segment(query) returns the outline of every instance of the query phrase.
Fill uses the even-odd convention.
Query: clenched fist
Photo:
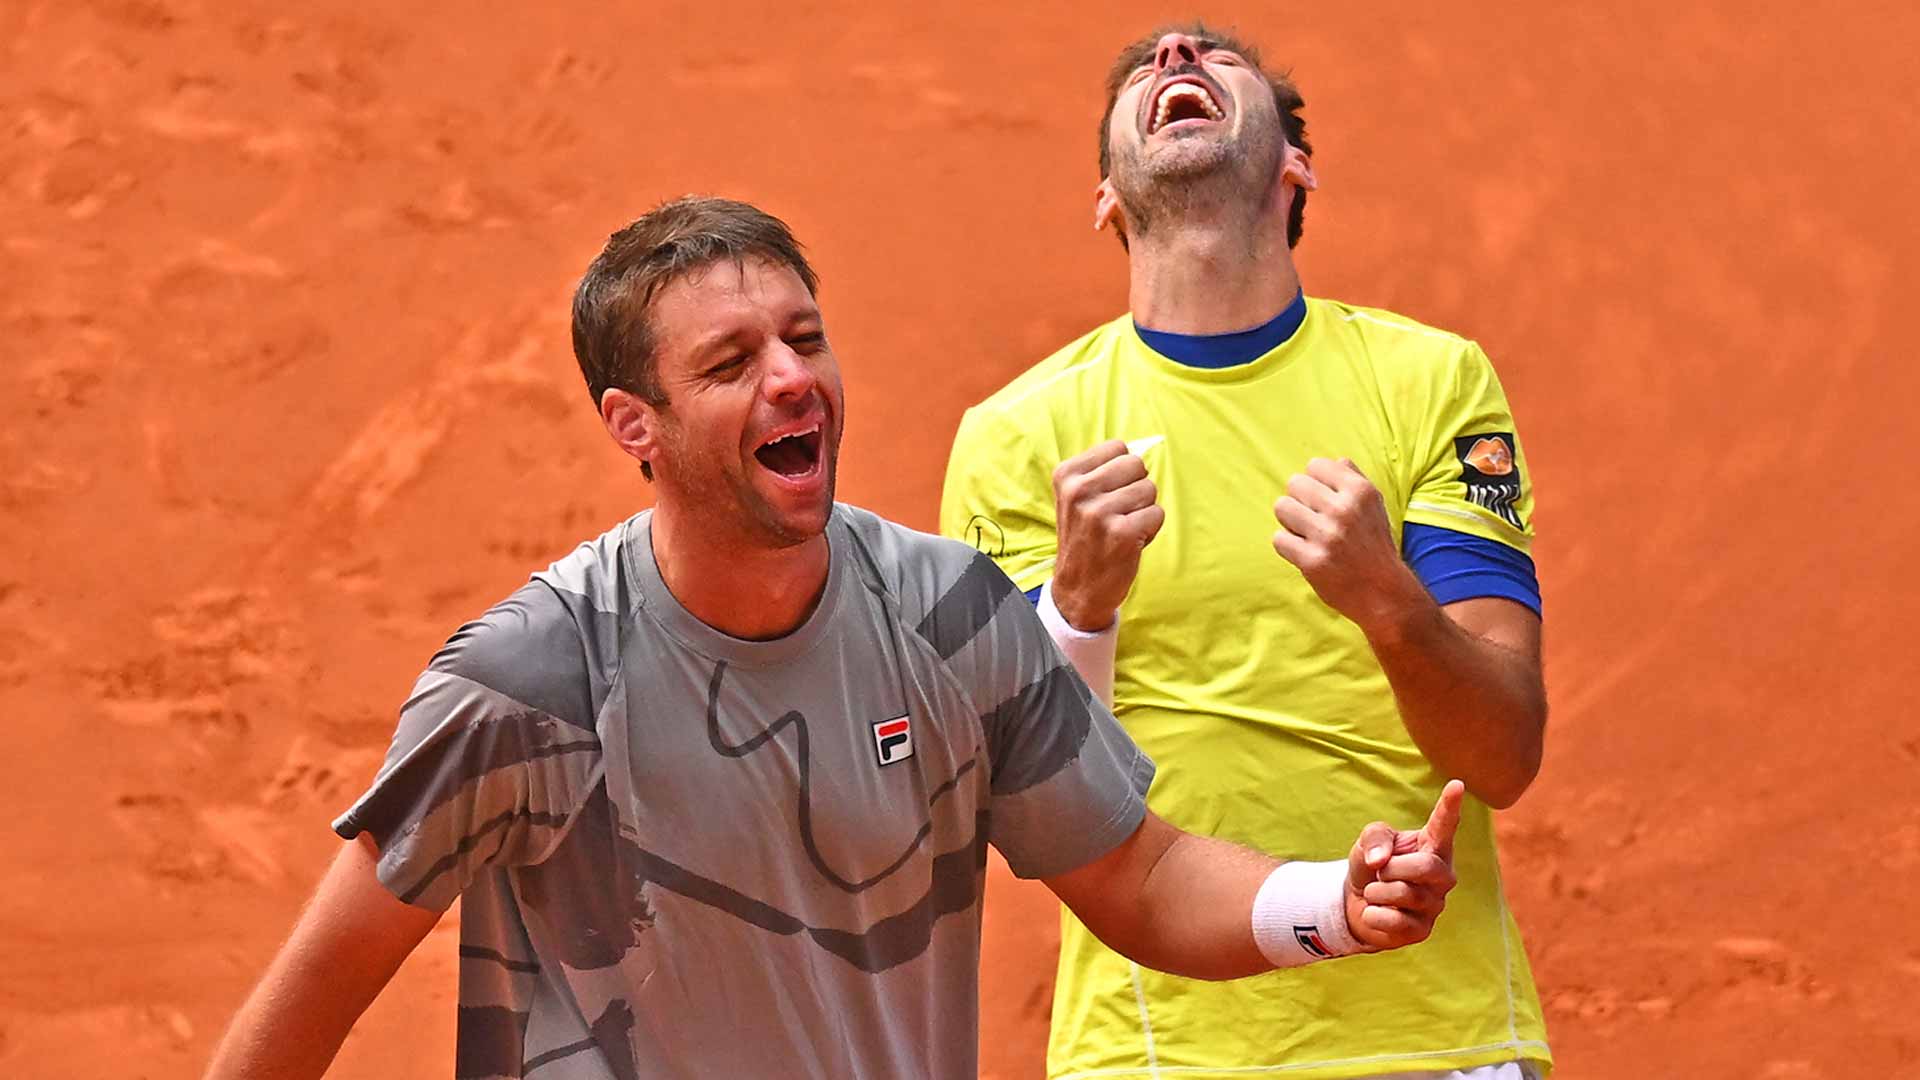
[[[1286,495],[1275,502],[1274,513],[1282,527],[1271,541],[1277,553],[1299,568],[1320,599],[1370,633],[1401,613],[1424,592],[1395,544],[1381,494],[1352,461],[1315,458],[1308,463],[1307,472],[1290,477]]]
[[[1157,491],[1140,456],[1128,452],[1125,442],[1112,439],[1061,463],[1052,473],[1056,505],[1057,556],[1051,587],[1054,604],[1070,625],[1083,631],[1096,632],[1111,626],[1138,570],[1141,553],[1164,524],[1165,512],[1157,503]]]

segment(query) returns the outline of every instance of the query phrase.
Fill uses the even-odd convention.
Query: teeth
[[[785,441],[817,433],[820,429],[820,425],[816,424],[810,428],[784,435],[768,441],[762,446],[771,447]]]
[[[1168,119],[1172,105],[1178,99],[1184,97],[1196,100],[1210,119],[1217,121],[1224,119],[1224,113],[1213,101],[1210,94],[1202,87],[1194,83],[1183,82],[1170,85],[1163,90],[1158,101],[1153,126],[1154,131],[1164,126]]]

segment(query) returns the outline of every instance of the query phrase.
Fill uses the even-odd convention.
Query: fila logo
[[[1297,943],[1312,956],[1323,959],[1331,957],[1332,953],[1325,944],[1316,925],[1294,925],[1293,930]]]
[[[879,766],[885,766],[910,758],[913,753],[909,716],[905,715],[897,718],[874,722],[871,726]]]

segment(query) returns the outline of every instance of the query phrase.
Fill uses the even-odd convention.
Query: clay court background
[[[599,431],[567,349],[566,296],[605,234],[662,198],[697,189],[750,198],[787,217],[812,247],[851,398],[841,497],[931,528],[948,439],[964,405],[1124,305],[1124,265],[1112,238],[1088,230],[1099,78],[1120,43],[1180,8],[866,7],[408,4],[3,0],[0,14],[0,703],[8,745],[0,839],[0,1076],[189,1078],[283,933],[334,844],[326,822],[370,778],[412,677],[454,626],[646,500],[645,486]],[[1920,278],[1913,208],[1916,9],[1902,4],[1605,5],[1354,5],[1344,12],[1208,5],[1292,65],[1306,91],[1320,177],[1301,254],[1309,292],[1394,309],[1480,339],[1502,370],[1535,469],[1553,713],[1544,773],[1498,832],[1565,1078],[1920,1076],[1916,663],[1915,324],[1901,300]],[[997,871],[989,894],[984,1067],[998,1078],[1037,1077],[1053,931],[1051,898]],[[360,1025],[334,1076],[450,1076],[455,934],[448,919]]]

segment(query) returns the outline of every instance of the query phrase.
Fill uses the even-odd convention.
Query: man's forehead
[[[789,294],[797,293],[811,305],[811,297],[797,272],[779,261],[748,253],[738,258],[724,257],[687,269],[661,285],[655,299],[657,305],[698,305],[709,302],[726,302],[785,307],[790,306]]]
[[[723,260],[684,275],[664,287],[655,302],[663,324],[683,326],[695,349],[704,349],[763,322],[778,327],[820,317],[816,302],[796,273],[782,264],[752,259],[736,269],[731,260]]]

